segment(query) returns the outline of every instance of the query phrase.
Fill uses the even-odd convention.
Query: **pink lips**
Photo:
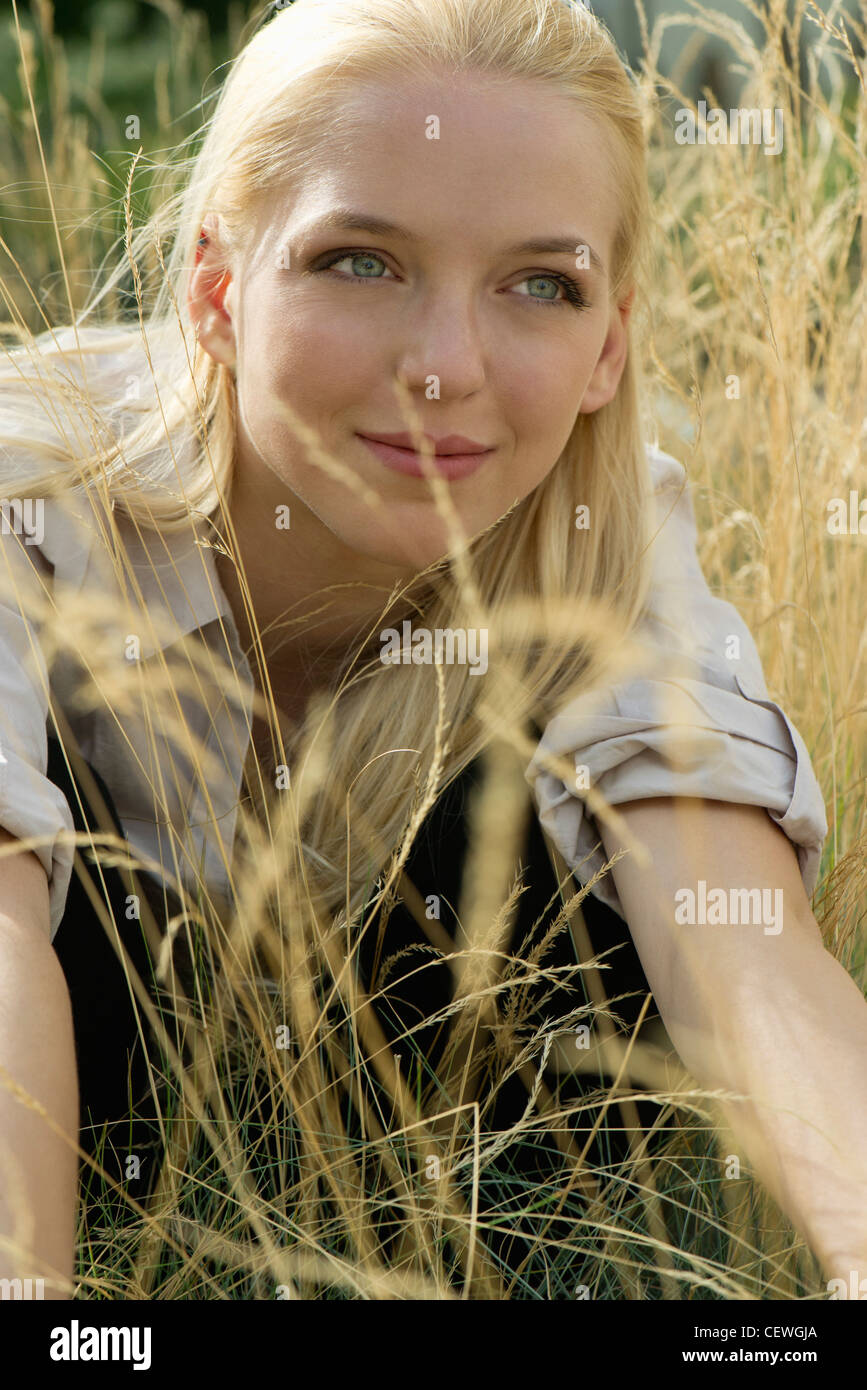
[[[430,462],[438,474],[448,480],[455,480],[474,472],[494,450],[460,435],[450,435],[438,439],[426,433],[424,438],[435,452]],[[358,436],[387,467],[412,476],[425,477],[421,455],[414,450],[412,436],[406,432],[372,437],[360,434]]]

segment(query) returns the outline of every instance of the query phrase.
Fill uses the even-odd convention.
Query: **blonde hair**
[[[236,404],[233,374],[198,347],[186,313],[186,286],[205,213],[219,213],[231,247],[243,251],[253,230],[257,200],[279,181],[303,180],[316,158],[318,132],[339,133],[341,91],[350,83],[448,70],[543,81],[601,124],[608,138],[620,209],[610,277],[613,296],[640,282],[649,214],[643,113],[635,86],[602,25],[585,7],[554,0],[297,0],[252,36],[232,65],[198,151],[178,157],[184,185],[143,228],[130,230],[125,256],[73,326],[35,339],[40,369],[77,359],[86,386],[86,429],[100,432],[89,441],[16,432],[12,442],[20,459],[31,448],[36,469],[28,485],[48,495],[75,482],[143,525],[168,533],[188,528],[191,515],[225,521],[234,455]],[[640,373],[632,325],[625,369],[612,401],[592,414],[580,414],[559,460],[534,491],[450,561],[441,561],[425,573],[417,620],[431,630],[451,628],[465,616],[488,628],[492,645],[491,670],[484,681],[472,680],[469,665],[384,666],[376,657],[356,672],[327,707],[331,741],[321,795],[302,795],[297,833],[316,861],[304,871],[332,910],[350,886],[346,910],[360,901],[371,866],[404,840],[420,768],[436,768],[436,789],[448,784],[493,738],[544,720],[600,673],[603,645],[593,637],[605,626],[614,645],[627,636],[640,614],[648,589],[649,479],[641,405]],[[101,377],[94,354],[123,355],[141,353],[142,338],[154,372],[155,394],[140,401],[118,400],[117,378]],[[133,267],[141,323],[122,327],[86,323],[129,267]],[[0,372],[0,404],[32,418],[37,400],[16,353]],[[352,788],[352,813],[374,846],[370,862],[355,854],[348,874],[346,802]],[[50,369],[41,383],[43,409],[69,412],[70,384]],[[576,505],[589,507],[590,529],[575,530]],[[299,746],[313,746],[309,721]],[[365,651],[346,661],[345,676]]]

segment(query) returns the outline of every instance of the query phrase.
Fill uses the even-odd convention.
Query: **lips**
[[[481,454],[490,451],[491,447],[459,435],[450,435],[439,438],[424,432],[422,437],[431,447],[436,455],[441,456]],[[394,434],[378,434],[362,433],[361,437],[398,448],[414,451],[416,446],[412,436],[406,432]]]
[[[448,448],[453,451],[456,445],[467,445],[466,452],[436,452],[429,460],[425,458],[412,447],[411,435],[403,434],[375,438],[359,434],[358,438],[386,467],[393,471],[420,478],[427,477],[431,469],[442,478],[452,482],[478,470],[495,451],[458,436],[447,436],[437,442],[440,449]],[[393,439],[409,440],[409,445],[391,443]],[[430,440],[434,443],[430,436],[423,436]]]

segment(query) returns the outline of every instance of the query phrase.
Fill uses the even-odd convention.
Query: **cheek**
[[[327,400],[337,392],[351,394],[353,382],[368,380],[371,368],[371,345],[369,331],[363,332],[358,315],[336,314],[332,307],[306,300],[302,303],[274,292],[264,299],[266,307],[251,310],[247,320],[244,348],[245,375],[251,404],[267,405],[268,398],[285,400],[309,416],[314,400]]]
[[[589,336],[577,342],[574,333],[553,338],[543,344],[537,341],[531,354],[522,354],[520,361],[502,365],[504,369],[500,375],[500,396],[506,402],[516,428],[525,436],[529,434],[540,440],[568,436],[598,356],[598,349]]]

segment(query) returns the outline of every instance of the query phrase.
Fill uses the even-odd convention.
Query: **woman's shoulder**
[[[675,457],[662,449],[657,442],[649,440],[644,443],[654,492],[658,492],[673,487],[681,488],[687,484],[687,473],[684,464]]]
[[[681,542],[695,536],[696,524],[690,478],[684,463],[652,442],[647,442],[645,448],[652,495],[656,511],[656,528],[652,537],[652,545],[665,528],[665,547],[678,530]]]
[[[144,342],[138,325],[81,325],[46,331],[0,354],[0,475],[4,495],[19,480],[32,476],[40,464],[61,466],[78,454],[87,453],[130,432],[159,402],[158,394],[176,390],[176,363],[168,358],[169,343],[161,331],[154,330],[153,341]]]
[[[526,773],[534,789],[542,823],[584,883],[604,865],[593,816],[587,816],[578,788],[593,788],[611,805],[648,798],[679,796],[764,806],[796,846],[806,889],[814,890],[827,823],[823,796],[803,737],[780,705],[770,698],[754,636],[736,606],[711,591],[699,562],[695,520],[687,471],[677,459],[648,444],[648,461],[658,507],[653,543],[653,584],[632,646],[629,665],[575,696],[547,724]],[[613,885],[602,880],[591,889],[623,916]],[[551,754],[575,767],[575,789],[548,762]]]

